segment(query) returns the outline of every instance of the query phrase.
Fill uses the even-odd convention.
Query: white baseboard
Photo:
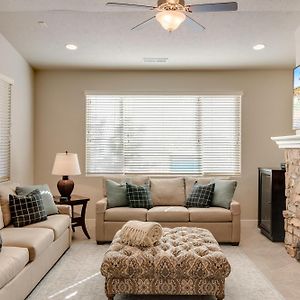
[[[256,227],[257,227],[258,221],[259,220],[252,219],[250,220],[241,220],[241,227],[245,227],[243,228],[248,227],[248,228],[251,227],[249,228]]]

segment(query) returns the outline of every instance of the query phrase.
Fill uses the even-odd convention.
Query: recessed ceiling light
[[[258,44],[254,46],[253,45],[253,49],[257,51],[260,50],[264,49],[265,47],[265,45],[263,44]]]
[[[68,44],[64,46],[69,50],[77,50],[78,48],[78,46],[73,44]]]

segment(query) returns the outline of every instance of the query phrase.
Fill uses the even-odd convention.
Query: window
[[[191,174],[198,173],[220,175],[240,175],[241,145],[240,134],[241,128],[240,113],[241,95],[224,96],[108,96],[87,94],[86,99],[86,174],[117,173],[182,174]]]
[[[6,181],[10,179],[10,122],[11,116],[10,112],[11,102],[11,91],[12,81],[1,75],[0,76],[0,182]]]

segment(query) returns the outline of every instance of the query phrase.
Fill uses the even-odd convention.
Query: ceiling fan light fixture
[[[259,51],[264,49],[265,47],[265,45],[263,44],[256,44],[258,45],[254,45],[253,48],[254,50]]]
[[[73,51],[78,49],[78,46],[74,44],[67,44],[66,43],[65,48],[69,50],[73,50]]]
[[[177,11],[161,11],[156,14],[156,18],[163,28],[168,31],[171,32],[177,29],[186,18],[186,16],[183,12]]]

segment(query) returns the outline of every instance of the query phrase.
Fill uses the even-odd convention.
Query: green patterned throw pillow
[[[194,185],[190,194],[187,199],[186,203],[186,207],[191,207],[206,208],[210,207],[213,197],[215,185],[213,182],[212,184],[206,185],[196,184]]]
[[[9,195],[9,205],[11,213],[12,222],[15,227],[22,227],[30,224],[39,222],[47,219],[47,214],[46,214],[42,200],[41,194],[39,190],[35,190],[25,196],[13,195]]]
[[[149,209],[153,206],[149,189],[149,186],[147,185],[140,186],[132,184],[126,183],[126,192],[128,203],[129,201],[129,206],[133,208],[145,208]]]

